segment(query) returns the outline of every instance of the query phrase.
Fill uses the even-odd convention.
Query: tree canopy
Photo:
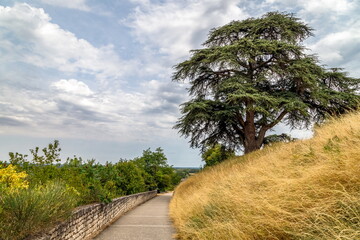
[[[162,148],[158,147],[154,152],[149,149],[143,151],[143,156],[134,159],[134,162],[139,165],[141,169],[144,169],[144,176],[145,182],[151,190],[153,189],[157,189],[160,191],[164,191],[174,186],[180,181],[180,177],[176,173],[172,167],[167,162],[167,158],[164,153]]]
[[[216,145],[208,148],[202,155],[202,159],[205,163],[205,167],[207,167],[215,165],[227,159],[231,158],[235,156],[235,152],[232,150],[226,149],[226,147],[220,144],[218,144]]]
[[[359,101],[359,96],[356,92],[359,88],[360,79],[349,77],[341,68],[334,68],[328,69],[320,64],[316,56],[311,54],[307,54],[302,42],[312,34],[313,29],[289,13],[270,12],[259,18],[251,18],[241,21],[233,21],[226,25],[211,30],[204,44],[204,48],[191,51],[191,57],[187,60],[176,65],[172,80],[179,81],[189,81],[190,86],[188,90],[191,100],[182,104],[181,109],[182,116],[175,127],[183,135],[190,138],[190,146],[205,148],[210,145],[214,146],[219,143],[231,149],[242,149],[246,153],[259,149],[266,141],[266,133],[281,121],[293,128],[298,127],[307,127],[314,121],[319,122],[329,115],[337,115],[358,107]]]

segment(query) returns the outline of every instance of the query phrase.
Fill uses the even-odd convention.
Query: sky
[[[181,167],[198,167],[202,164],[198,149],[190,149],[188,142],[172,128],[180,116],[179,105],[188,100],[186,84],[170,81],[174,65],[189,58],[189,50],[201,48],[210,30],[228,23],[233,20],[241,20],[251,17],[259,17],[269,11],[292,12],[314,29],[315,36],[303,42],[310,53],[317,54],[322,64],[328,67],[342,67],[353,77],[360,77],[360,0],[167,0],[36,0],[20,1],[0,0],[0,160],[8,160],[8,152],[28,153],[35,146],[44,147],[55,139],[59,140],[62,150],[61,157],[65,159],[75,155],[87,159],[95,158],[99,163],[116,162],[121,158],[130,159],[141,155],[144,149],[162,147],[170,165]],[[309,138],[312,133],[308,130],[291,130],[279,125],[275,130],[289,132],[296,138]]]

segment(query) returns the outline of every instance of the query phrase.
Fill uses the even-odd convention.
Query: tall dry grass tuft
[[[231,159],[191,177],[176,188],[175,193],[170,205],[170,214],[174,221],[180,239],[313,239],[360,239],[360,112],[351,114],[336,120],[331,120],[323,126],[315,130],[315,135],[312,139],[288,143],[277,144],[241,157]]]
[[[61,183],[56,182],[54,183],[49,183],[45,186],[34,188],[23,189],[0,196],[0,240],[18,240],[23,239],[39,231],[50,228],[56,223],[69,217],[78,200],[76,193]]]

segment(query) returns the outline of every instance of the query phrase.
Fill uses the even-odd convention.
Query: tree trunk
[[[260,149],[260,147],[257,143],[256,139],[254,138],[255,139],[250,139],[246,138],[244,145],[244,154],[246,154],[254,151]]]
[[[254,112],[247,112],[245,125],[244,128],[245,138],[244,145],[244,153],[246,154],[259,149],[261,145],[259,145],[257,139],[256,135],[256,131],[254,121]]]

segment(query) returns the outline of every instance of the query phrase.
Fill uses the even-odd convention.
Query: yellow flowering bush
[[[8,192],[8,193],[16,191],[22,189],[27,189],[29,185],[28,181],[26,179],[28,175],[26,172],[18,172],[16,171],[16,167],[11,164],[4,168],[0,169],[0,190],[3,192]]]

